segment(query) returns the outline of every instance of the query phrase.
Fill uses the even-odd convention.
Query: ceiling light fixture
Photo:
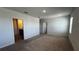
[[[46,13],[46,10],[41,11],[44,13]]]

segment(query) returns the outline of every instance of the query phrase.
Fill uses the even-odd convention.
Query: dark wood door
[[[18,24],[18,20],[17,19],[13,19],[13,21],[14,31],[15,41],[16,43],[19,39],[19,31]]]

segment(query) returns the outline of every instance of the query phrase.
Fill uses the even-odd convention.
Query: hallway
[[[70,43],[69,39],[68,39],[64,37],[58,37],[47,35],[39,35],[41,36],[37,36],[27,40],[21,41],[13,45],[0,49],[2,51],[73,51],[73,49]]]

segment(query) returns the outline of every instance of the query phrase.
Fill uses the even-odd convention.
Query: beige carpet
[[[41,36],[41,37],[37,39],[27,43],[24,48],[24,49],[21,49],[24,50],[27,49],[25,50],[34,51],[72,51],[73,50],[71,45],[68,39],[64,37],[58,37],[46,35],[45,35]]]

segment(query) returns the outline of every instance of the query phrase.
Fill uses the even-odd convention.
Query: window
[[[70,20],[70,25],[69,32],[71,35],[72,31],[72,27],[73,21],[73,17],[71,17]]]

